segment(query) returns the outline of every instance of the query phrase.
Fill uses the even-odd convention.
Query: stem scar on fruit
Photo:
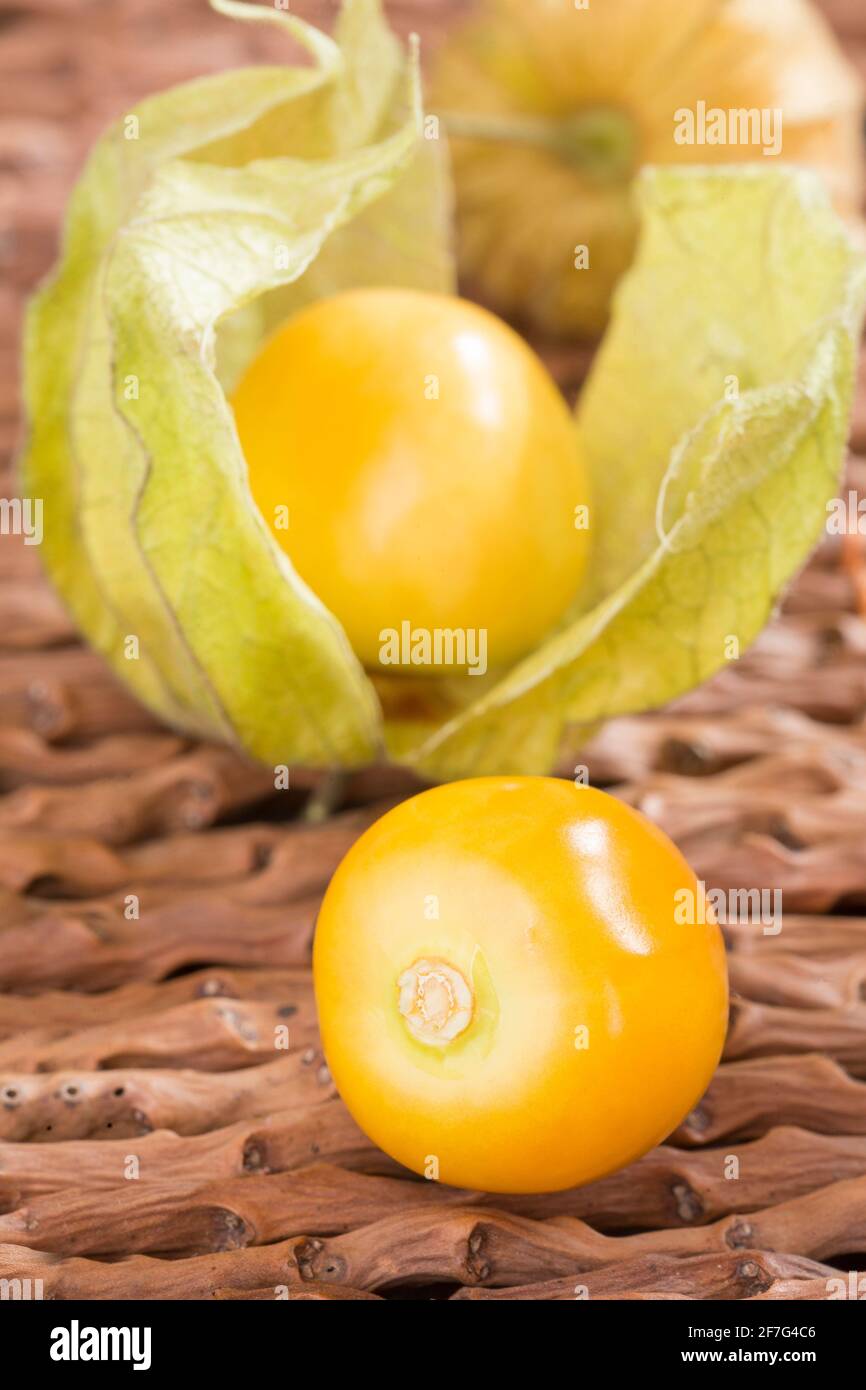
[[[466,1029],[472,1018],[474,1000],[470,986],[457,968],[441,960],[430,961],[421,959],[400,974],[397,982],[399,993],[399,1008],[412,1035],[422,1042],[442,1046],[451,1041]]]
[[[440,1180],[462,1187],[515,1192],[556,1190],[591,1181],[636,1159],[670,1134],[703,1095],[721,1053],[727,1025],[727,979],[722,935],[712,915],[698,912],[687,925],[678,910],[684,893],[700,904],[697,879],[680,853],[660,830],[631,807],[594,788],[548,777],[488,777],[436,787],[397,805],[359,837],[331,879],[320,911],[314,942],[314,979],[323,1047],[338,1090],[359,1126],[394,1159],[426,1176],[429,1156],[436,1155]]]
[[[588,485],[574,421],[560,392],[539,358],[513,330],[482,308],[459,298],[405,289],[373,288],[344,292],[299,311],[261,348],[234,391],[232,402],[253,495],[271,532],[305,582],[339,620],[363,665],[372,670],[383,669],[385,634],[400,632],[405,624],[422,633],[484,632],[488,666],[502,668],[530,651],[564,617],[579,588],[589,554],[587,528],[575,526],[576,509],[588,506]],[[419,671],[403,654],[387,657],[388,669]],[[452,674],[467,667],[458,657],[451,666],[433,665],[424,674]]]

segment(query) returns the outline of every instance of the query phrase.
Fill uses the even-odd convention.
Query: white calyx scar
[[[416,1039],[429,1044],[444,1046],[465,1030],[472,1018],[473,997],[471,989],[461,972],[451,965],[438,959],[418,959],[398,977],[399,1008],[409,1030]]]

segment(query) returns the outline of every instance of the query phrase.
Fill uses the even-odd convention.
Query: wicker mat
[[[866,920],[866,624],[858,547],[826,543],[793,588],[779,617],[749,654],[672,709],[609,724],[583,755],[593,778],[641,808],[673,835],[709,887],[780,887],[786,914],[779,936],[744,925],[728,928],[734,1006],[725,1057],[706,1096],[670,1141],[624,1172],[565,1195],[494,1198],[413,1180],[369,1144],[342,1108],[319,1050],[308,963],[316,905],[330,873],[358,832],[407,787],[401,776],[359,775],[349,781],[339,813],[319,824],[299,821],[305,789],[274,795],[272,773],[158,727],[81,644],[39,572],[38,554],[4,537],[0,558],[0,1277],[40,1277],[49,1298],[273,1298],[276,1284],[300,1298],[453,1297],[464,1299],[572,1299],[578,1282],[595,1298],[824,1299],[829,1276],[866,1265]],[[61,208],[86,146],[103,124],[147,91],[205,70],[283,54],[278,36],[211,17],[202,0],[40,0],[9,6],[0,8],[0,255],[3,267],[0,396],[4,496],[14,487],[9,461],[17,435],[17,328],[23,296],[54,257]],[[393,4],[396,26],[431,37],[460,3]],[[827,0],[851,53],[866,71],[866,22],[859,1]],[[851,444],[850,487],[866,486],[866,370]],[[582,354],[558,353],[553,362],[566,386],[580,378]],[[293,1050],[274,1056],[273,1026],[288,1019]],[[130,1154],[140,1162],[141,1180],[125,1180]],[[125,915],[131,894],[141,901],[140,921]],[[730,1155],[739,1158],[739,1180],[728,1180]]]

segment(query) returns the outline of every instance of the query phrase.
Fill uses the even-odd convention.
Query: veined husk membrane
[[[231,743],[264,763],[356,766],[385,756],[437,777],[549,770],[574,726],[661,704],[700,682],[753,639],[820,534],[843,456],[866,285],[864,266],[814,176],[785,168],[650,169],[640,181],[641,234],[636,261],[616,295],[613,319],[579,404],[575,425],[593,477],[591,580],[555,634],[509,671],[406,684],[407,700],[390,684],[385,709],[334,618],[294,573],[252,500],[226,391],[272,325],[312,299],[358,284],[397,284],[447,292],[453,285],[443,145],[422,122],[416,53],[402,51],[372,0],[345,4],[334,41],[282,12],[218,2],[225,14],[276,22],[305,47],[312,61],[302,66],[245,69],[202,79],[150,98],[118,122],[96,146],[71,201],[60,264],[31,304],[26,337],[26,397],[31,431],[23,467],[26,492],[44,500],[43,559],[84,634],[152,710],[177,728]]]

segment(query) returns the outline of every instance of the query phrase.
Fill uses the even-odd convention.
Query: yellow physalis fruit
[[[481,308],[453,297],[380,287],[348,292],[320,301],[291,318],[254,359],[234,394],[233,405],[252,490],[260,510],[301,577],[340,621],[364,665],[433,674],[506,665],[533,647],[564,614],[578,586],[586,561],[587,531],[575,518],[587,502],[587,485],[569,409],[541,362],[512,330]]]
[[[601,791],[546,777],[487,777],[440,786],[399,804],[360,837],[336,871],[321,906],[314,944],[315,990],[324,1051],[341,1097],[361,1128],[386,1152],[417,1173],[458,1186],[503,1192],[548,1191],[591,1181],[637,1158],[668,1135],[701,1097],[719,1060],[727,1025],[727,982],[723,939],[691,869],[669,839],[638,812]]]
[[[505,313],[523,315],[546,332],[596,334],[604,327],[612,288],[631,260],[637,228],[632,183],[640,165],[733,162],[805,164],[819,170],[842,214],[858,213],[862,190],[862,87],[826,23],[805,0],[597,0],[478,0],[475,13],[446,41],[435,68],[428,102],[452,137],[458,199],[459,249],[462,268],[476,293]]]

